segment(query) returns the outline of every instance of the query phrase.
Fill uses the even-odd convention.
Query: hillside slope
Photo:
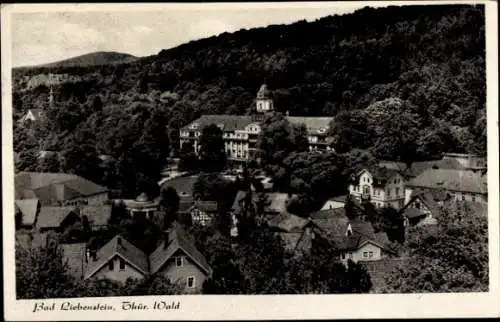
[[[336,116],[336,149],[344,151],[354,148],[368,149],[381,158],[399,159],[406,149],[397,150],[392,139],[409,132],[419,154],[414,158],[430,158],[446,151],[486,153],[485,80],[485,35],[483,6],[453,5],[433,5],[378,8],[365,8],[348,15],[326,17],[310,23],[302,21],[289,25],[278,25],[223,34],[193,42],[124,64],[82,67],[47,67],[13,71],[15,79],[48,72],[80,76],[81,82],[62,84],[55,90],[55,106],[47,111],[49,136],[37,136],[45,149],[68,150],[76,143],[89,141],[97,153],[109,154],[118,159],[124,155],[124,150],[143,139],[147,120],[163,120],[170,135],[170,146],[176,145],[178,129],[201,115],[222,113],[245,114],[252,105],[259,86],[265,82],[272,91],[277,110],[295,115],[321,115]],[[23,92],[14,92],[15,118],[29,107],[47,108],[48,89],[42,86]],[[374,116],[388,110],[401,112],[401,118],[383,118],[400,123],[381,126]],[[20,139],[15,149],[27,149]],[[361,113],[368,107],[377,113]]]
[[[55,62],[45,64],[37,66],[25,67],[26,68],[55,68],[74,67],[78,66],[83,67],[91,66],[112,64],[121,63],[125,63],[133,61],[139,58],[132,55],[124,53],[112,52],[107,52],[102,51],[98,52],[95,52],[82,55]]]

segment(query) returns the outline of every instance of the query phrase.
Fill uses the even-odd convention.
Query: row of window
[[[373,258],[373,251],[369,251],[367,252],[363,252],[363,258]]]
[[[380,196],[382,191],[381,189],[373,189],[373,194],[376,196]],[[395,188],[394,189],[395,197],[399,197],[400,193],[400,189],[401,188],[397,187]],[[362,190],[360,186],[354,186],[354,188],[353,188],[355,192],[362,192]],[[392,189],[390,188],[386,190],[387,197],[391,197],[391,193]],[[366,194],[370,194],[370,189],[368,188],[366,188],[364,192]]]

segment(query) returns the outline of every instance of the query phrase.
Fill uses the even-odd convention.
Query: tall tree
[[[201,169],[206,172],[215,172],[220,171],[224,168],[226,161],[225,147],[223,137],[223,132],[216,124],[212,124],[207,126],[202,129],[199,141],[200,147],[199,156]]]

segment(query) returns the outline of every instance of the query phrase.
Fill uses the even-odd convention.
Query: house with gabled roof
[[[171,282],[183,285],[186,293],[195,293],[200,292],[203,284],[206,279],[211,276],[212,270],[206,259],[196,248],[193,241],[189,237],[186,231],[178,223],[174,221],[166,239],[161,242],[157,249],[152,252],[149,257],[150,263],[150,274],[160,274],[168,278]]]
[[[44,114],[42,109],[28,109],[28,111],[21,117],[19,121],[20,123],[31,122],[37,122],[41,120],[43,118]]]
[[[419,190],[433,191],[440,190],[446,191],[452,199],[459,201],[469,201],[486,204],[488,197],[487,176],[481,170],[473,170],[463,169],[459,170],[453,169],[429,169],[407,182],[405,194],[406,203],[409,203],[413,192],[418,189]]]
[[[41,232],[53,231],[56,232],[63,232],[67,228],[80,221],[79,209],[75,206],[41,206],[36,222],[36,229]]]
[[[338,252],[340,261],[346,264],[349,259],[356,262],[363,261],[375,261],[395,255],[393,251],[387,246],[390,242],[384,232],[375,232],[370,222],[358,220],[349,220],[345,213],[345,209],[341,208],[319,211],[311,215],[311,219],[324,233],[323,237],[328,240],[330,245]]]
[[[299,256],[310,251],[313,246],[313,242],[320,229],[310,218],[303,218],[293,214],[283,213],[276,216],[267,222],[267,227],[277,235],[281,240],[286,251],[290,252],[292,254]]]
[[[358,201],[369,201],[374,204],[376,208],[391,207],[396,209],[400,209],[404,206],[405,198],[405,184],[408,178],[402,171],[384,167],[375,167],[371,169],[366,168],[357,173],[358,182],[357,183],[349,185],[349,193]]]
[[[117,235],[99,249],[93,251],[87,250],[85,254],[85,270],[84,279],[99,279],[104,278],[124,283],[128,278],[141,279],[149,275],[156,274],[162,275],[169,279],[172,283],[176,283],[184,287],[184,293],[199,293],[204,282],[212,273],[212,269],[203,255],[196,248],[187,233],[178,222],[174,222],[165,237],[154,251],[148,255],[121,236]],[[79,263],[74,257],[72,263]],[[73,269],[78,271],[78,267]]]
[[[98,250],[88,254],[86,271],[84,279],[88,279],[92,278],[99,279],[108,279],[121,282],[125,282],[128,278],[141,279],[149,273],[149,263],[147,255],[141,250],[119,235],[117,235],[102,247]]]
[[[401,209],[401,213],[409,226],[436,224],[436,220],[441,207],[451,197],[443,190],[423,190],[417,189],[412,192],[410,201]]]

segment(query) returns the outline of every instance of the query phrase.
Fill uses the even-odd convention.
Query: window
[[[395,188],[395,193],[397,197],[399,194],[399,188]]]
[[[120,259],[120,270],[124,270],[126,265],[124,260],[122,259]]]
[[[195,286],[195,278],[194,276],[191,276],[187,277],[187,287],[190,288],[194,288]]]
[[[110,271],[113,271],[114,269],[114,262],[115,261],[111,260],[108,265]]]
[[[420,206],[420,202],[415,202],[415,207],[416,209],[420,209],[421,205]]]
[[[472,195],[472,201],[475,202],[476,200],[476,196],[474,195]]]
[[[390,197],[391,195],[391,189],[387,189],[387,196]]]
[[[463,202],[465,200],[465,196],[466,195],[462,194],[462,198],[461,198]]]
[[[182,267],[183,265],[183,260],[182,256],[178,256],[177,258],[176,256],[176,266],[178,267]]]
[[[363,256],[364,258],[368,258],[368,252],[363,252]]]
[[[345,259],[346,258],[346,254],[344,253],[341,254],[341,259]]]
[[[373,252],[371,251],[369,252],[368,253],[368,257],[371,258],[373,257]]]

